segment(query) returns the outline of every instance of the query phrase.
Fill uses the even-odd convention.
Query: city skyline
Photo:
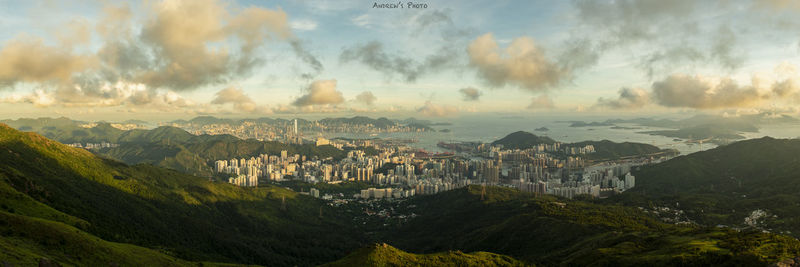
[[[554,3],[501,1],[496,3],[447,1],[384,3],[361,1],[290,1],[264,2],[208,1],[50,2],[3,2],[0,23],[0,114],[6,118],[56,116],[109,120],[115,118],[161,119],[188,118],[200,115],[251,117],[292,115],[330,117],[364,114],[368,116],[449,118],[484,113],[587,115],[706,113],[747,114],[767,111],[797,115],[800,38],[793,30],[799,27],[791,18],[800,11],[800,6],[789,1],[578,1]]]

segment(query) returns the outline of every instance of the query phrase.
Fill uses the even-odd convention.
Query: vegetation
[[[357,266],[527,266],[529,265],[507,256],[484,252],[465,253],[458,251],[454,251],[430,254],[418,254],[408,253],[383,243],[360,249],[337,261],[323,265],[329,267],[335,267],[340,266],[344,267]]]
[[[800,230],[800,197],[797,193],[800,188],[800,140],[766,138],[742,141],[709,150],[675,158],[663,163],[643,167],[633,172],[637,179],[635,188],[611,200],[629,205],[648,207],[653,206],[668,207],[683,210],[689,219],[702,225],[723,225],[761,229],[798,236]],[[759,210],[764,211],[762,215],[746,223],[746,218],[760,214]]]
[[[297,154],[309,158],[314,158],[339,160],[346,156],[346,152],[330,145],[318,146],[311,144],[293,145],[270,141],[246,140],[234,139],[236,140],[215,140],[196,142],[178,143],[166,140],[152,143],[133,143],[121,144],[117,147],[101,149],[95,153],[102,156],[122,161],[129,164],[136,164],[145,163],[168,168],[191,174],[202,176],[211,176],[213,162],[217,160],[226,160],[234,158],[248,158],[257,156],[261,154],[280,155],[281,151],[286,150],[289,155]]]
[[[2,236],[0,240],[0,255],[5,265],[33,266],[43,262],[54,262],[70,265],[99,266],[117,265],[140,266],[198,266],[198,264],[175,258],[151,249],[125,244],[109,242],[98,238],[79,229],[59,222],[52,221],[0,211],[0,232]]]
[[[223,183],[212,183],[204,179],[148,165],[129,166],[118,162],[98,158],[85,150],[72,148],[32,133],[22,133],[5,126],[0,126],[0,191],[4,196],[0,203],[5,212],[34,217],[75,227],[105,240],[156,249],[170,256],[195,261],[210,261],[276,265],[311,265],[332,261],[343,256],[352,249],[362,245],[361,234],[348,224],[353,216],[334,211],[319,200],[301,195],[279,187],[242,188]],[[9,234],[17,235],[22,233],[13,227]],[[321,209],[325,218],[318,217]],[[287,209],[282,208],[283,198]]]
[[[546,196],[537,197],[511,189],[487,186],[485,195],[479,185],[418,198],[408,202],[405,208],[419,215],[398,230],[386,233],[385,239],[402,249],[420,253],[454,250],[473,251],[489,251],[544,265],[566,264],[571,265],[637,265],[642,266],[667,265],[764,265],[800,254],[800,242],[793,238],[766,233],[745,231],[741,232],[723,228],[707,228],[666,224],[635,208],[615,205],[601,205],[583,201],[569,200]]]
[[[129,165],[98,157],[85,150],[72,148],[32,133],[25,133],[0,125],[0,244],[2,257],[12,264],[29,265],[43,258],[69,265],[197,265],[206,262],[226,262],[277,266],[331,263],[335,265],[486,265],[511,266],[529,264],[554,265],[764,265],[800,255],[800,241],[789,236],[767,233],[760,230],[778,229],[795,232],[797,208],[797,169],[800,164],[800,140],[763,139],[744,141],[636,170],[637,187],[611,200],[571,200],[548,196],[535,196],[507,188],[471,186],[434,195],[416,197],[393,204],[392,213],[417,214],[413,218],[392,223],[360,225],[353,224],[367,203],[338,208],[279,186],[266,185],[256,188],[242,188],[149,165]],[[158,146],[174,148],[177,154],[205,149],[209,155],[228,156],[232,148],[258,152],[263,146],[246,150],[249,146],[221,141],[217,143],[171,143]],[[685,209],[699,224],[671,225],[644,211],[663,206]],[[720,222],[739,222],[756,208],[771,214],[748,228],[708,227]],[[305,191],[312,186],[326,192],[357,190],[368,184],[316,185],[297,183],[289,186]],[[434,254],[416,255],[385,246],[356,249],[372,242],[387,242],[409,252]]]
[[[509,149],[526,149],[531,148],[540,144],[553,144],[557,141],[545,136],[541,137],[527,132],[521,131],[517,131],[506,136],[501,139],[494,141],[491,145],[503,145],[504,148]]]
[[[570,144],[567,146],[583,147],[587,145],[591,145],[595,148],[595,152],[585,155],[586,158],[593,160],[612,160],[626,157],[648,155],[655,154],[660,152],[665,153],[678,153],[673,151],[663,150],[653,145],[648,144],[627,142],[618,143],[607,140],[600,141],[586,141]]]
[[[562,145],[565,147],[583,147],[589,145],[594,146],[596,152],[585,155],[585,157],[591,160],[613,160],[625,157],[655,154],[656,153],[676,153],[673,151],[662,150],[655,146],[647,144],[626,142],[618,143],[607,140],[600,141],[586,141]],[[523,131],[519,131],[510,134],[501,139],[493,142],[492,145],[502,145],[507,149],[527,149],[542,144],[554,144],[556,141],[548,137],[542,137]],[[555,153],[561,156],[567,156],[563,153]]]

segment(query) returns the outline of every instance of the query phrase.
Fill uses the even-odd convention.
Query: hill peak
[[[500,139],[493,142],[492,145],[501,145],[508,149],[526,149],[541,144],[552,144],[557,141],[545,136],[538,136],[529,132],[523,131],[516,131]]]

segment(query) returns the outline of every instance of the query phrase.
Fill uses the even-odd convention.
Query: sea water
[[[443,125],[431,126],[437,131],[417,132],[402,132],[367,134],[329,133],[321,134],[327,138],[340,137],[362,139],[376,138],[385,139],[412,139],[416,141],[410,146],[433,152],[443,152],[448,150],[436,146],[440,142],[464,142],[473,141],[489,143],[502,138],[510,133],[518,131],[526,131],[541,136],[546,136],[563,143],[608,140],[616,142],[632,142],[650,144],[663,149],[676,149],[682,154],[687,154],[714,148],[716,144],[706,143],[690,143],[670,137],[646,134],[641,132],[661,130],[674,130],[667,128],[642,126],[626,123],[619,123],[614,125],[629,128],[615,129],[609,126],[570,127],[570,121],[586,121],[586,117],[552,116],[533,116],[475,115],[437,121],[450,123],[452,125]],[[756,133],[742,133],[747,139],[768,136],[779,138],[798,138],[800,134],[800,123],[792,124],[777,124],[762,126],[760,131]],[[610,118],[592,118],[588,121],[603,121]],[[549,128],[549,131],[535,131],[541,127]],[[449,132],[439,132],[443,129],[449,129]]]

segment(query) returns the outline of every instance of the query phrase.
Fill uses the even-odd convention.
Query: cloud
[[[478,101],[482,95],[482,92],[475,88],[469,87],[467,88],[463,88],[458,91],[462,94],[462,96],[464,101]]]
[[[162,92],[149,88],[144,84],[129,83],[121,82],[113,83],[93,84],[95,80],[83,80],[78,76],[75,86],[61,86],[53,90],[38,89],[28,94],[12,94],[0,100],[4,103],[29,103],[39,107],[99,107],[122,106],[135,107],[163,111],[189,111],[197,105],[172,91]]]
[[[5,44],[0,51],[0,86],[5,87],[13,86],[17,83],[21,82],[40,83],[68,83],[76,73],[83,72],[96,64],[95,60],[90,56],[79,55],[73,54],[70,49],[63,47],[47,46],[41,39],[29,37],[21,37],[10,41]]]
[[[269,38],[287,39],[291,36],[286,13],[279,9],[275,10],[255,7],[248,7],[233,15],[224,4],[211,0],[197,1],[167,1],[153,5],[151,12],[152,16],[143,26],[141,34],[142,42],[150,46],[157,62],[156,67],[142,74],[139,79],[154,87],[167,87],[177,90],[193,89],[204,85],[221,83],[232,77],[247,74],[255,66],[259,65],[264,61],[254,52]],[[239,41],[220,47],[211,47],[208,43],[229,41],[234,38]]]
[[[734,50],[737,42],[737,36],[727,24],[719,27],[713,38],[713,43],[710,50],[710,58],[714,59],[722,66],[729,69],[736,69],[742,65],[745,60],[743,53]]]
[[[797,66],[784,61],[769,72],[757,72],[751,76],[749,83],[743,83],[728,76],[691,75],[687,74],[673,74],[653,83],[650,92],[637,88],[621,88],[617,99],[599,98],[596,106],[620,109],[631,108],[639,108],[651,102],[666,107],[701,109],[754,108],[763,108],[769,104],[774,110],[775,104],[784,103],[800,103],[800,79],[797,75]]]
[[[52,93],[46,92],[40,89],[28,95],[17,95],[15,94],[7,96],[0,100],[1,103],[28,103],[38,107],[48,107],[53,105],[57,101],[53,98]]]
[[[229,87],[219,91],[215,94],[215,98],[211,102],[211,104],[223,104],[232,103],[235,110],[245,112],[252,112],[256,110],[256,104],[250,97],[245,94],[243,90],[233,87]]]
[[[502,87],[508,85],[515,85],[521,88],[533,91],[545,91],[550,88],[557,86],[569,76],[569,72],[547,58],[544,53],[534,42],[531,38],[525,37],[516,38],[505,50],[501,50],[491,33],[487,33],[472,41],[467,50],[470,58],[470,65],[476,69],[479,77],[483,79],[486,83],[494,87]]]
[[[454,107],[447,105],[443,105],[435,104],[430,101],[426,101],[424,105],[416,110],[417,112],[425,116],[434,117],[443,117],[450,116],[454,115],[458,113],[458,109]]]
[[[531,103],[526,107],[529,109],[551,109],[555,108],[555,104],[553,103],[552,99],[547,96],[548,95],[540,95],[531,99]]]
[[[340,62],[346,62],[357,61],[375,70],[383,73],[388,77],[393,77],[399,75],[409,82],[414,82],[421,76],[433,72],[438,71],[444,68],[450,67],[456,57],[455,52],[451,49],[444,47],[440,49],[434,54],[427,56],[421,64],[411,58],[391,55],[396,53],[387,53],[384,49],[383,44],[377,41],[372,41],[365,44],[353,46],[345,49],[340,55]]]
[[[355,101],[358,102],[368,105],[373,105],[374,103],[377,99],[370,91],[365,91],[356,96]]]
[[[749,107],[754,106],[764,100],[762,96],[756,88],[748,85],[744,86],[738,85],[735,81],[730,78],[724,77],[715,82],[710,78],[697,75],[693,76],[679,74],[672,75],[661,81],[654,82],[652,87],[654,100],[659,104],[668,107],[686,107],[700,109],[729,108],[732,107]]]
[[[558,57],[558,64],[562,69],[574,71],[595,65],[599,61],[601,48],[597,47],[591,40],[583,38],[579,39],[576,38],[566,41],[561,52]]]
[[[363,14],[356,17],[351,18],[351,22],[356,25],[360,27],[367,28],[369,28],[372,23],[369,14]]]
[[[739,34],[746,32],[748,26],[764,22],[764,20],[741,22],[749,18],[737,16],[737,20],[729,20],[721,16],[709,21],[709,13],[705,10],[714,10],[715,14],[740,12],[740,4],[727,3],[730,1],[703,1],[681,0],[670,1],[644,0],[596,1],[586,0],[573,1],[576,12],[574,16],[580,24],[572,30],[571,35],[562,46],[565,62],[569,64],[572,56],[591,60],[579,60],[589,66],[595,65],[600,57],[609,51],[619,51],[639,62],[638,66],[651,78],[659,73],[670,73],[672,69],[691,67],[695,65],[716,65],[725,69],[734,70],[742,66],[747,58],[747,49],[741,49]],[[571,45],[582,42],[588,54],[576,53]],[[758,27],[773,27],[773,25],[763,25]]]
[[[648,0],[593,1],[589,0],[573,1],[578,12],[577,17],[581,19],[584,24],[594,28],[601,28],[604,34],[608,35],[610,40],[614,40],[619,43],[655,38],[664,31],[660,23],[676,23],[677,19],[691,16],[695,10],[695,0],[676,0],[670,1]]]
[[[88,44],[91,39],[91,28],[89,23],[85,20],[76,19],[67,23],[60,28],[55,33],[56,38],[58,39],[61,46],[70,47],[77,45]]]
[[[302,31],[311,31],[315,30],[318,26],[318,24],[316,21],[304,19],[305,20],[294,20],[290,22],[290,27],[295,30]]]
[[[422,12],[417,16],[415,17],[415,21],[420,28],[426,28],[433,25],[441,23],[453,24],[453,22],[449,15],[445,12],[438,10],[434,10],[430,12]]]
[[[96,79],[95,84],[123,82],[146,84],[150,88],[166,88],[174,90],[192,90],[206,85],[217,84],[249,73],[254,67],[262,64],[264,60],[257,51],[269,39],[288,40],[293,38],[287,20],[287,14],[279,9],[273,10],[259,7],[235,8],[214,0],[183,1],[168,0],[163,2],[146,4],[148,16],[141,27],[135,26],[130,8],[126,5],[120,6],[106,5],[103,9],[103,14],[93,28],[84,20],[74,20],[59,29],[55,39],[59,40],[59,46],[50,46],[36,38],[18,38],[6,43],[0,51],[0,84],[8,86],[21,82],[48,83],[56,82],[61,86],[72,87],[73,77],[84,76]],[[96,54],[89,53],[84,55],[72,52],[75,45],[88,45],[92,28],[97,32],[102,42]],[[321,68],[320,64],[298,44],[293,44],[296,54],[317,69]]]
[[[599,98],[595,106],[602,107],[606,107],[614,109],[638,109],[649,103],[649,93],[643,89],[639,88],[621,88],[619,91],[619,96],[617,99],[613,99]]]
[[[307,73],[303,74],[304,78],[310,79],[316,76],[321,72],[322,72],[324,68],[321,62],[312,54],[305,49],[302,43],[298,40],[291,40],[290,44],[294,52],[297,56],[299,58],[306,63],[312,67],[314,73]]]
[[[342,93],[336,90],[337,84],[337,80],[316,80],[307,89],[308,93],[295,100],[292,104],[295,106],[301,107],[317,105],[333,105],[343,103],[344,99]]]

